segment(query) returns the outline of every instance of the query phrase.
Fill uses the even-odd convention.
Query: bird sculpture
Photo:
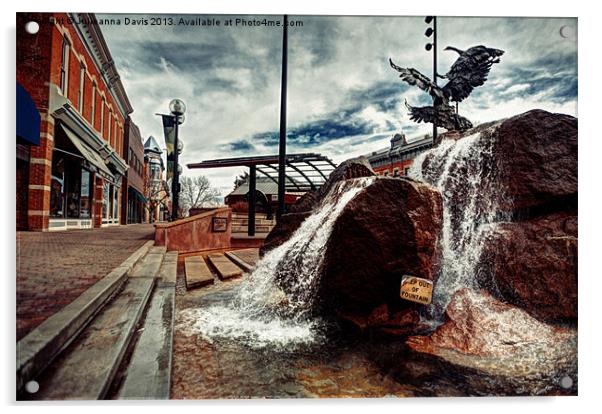
[[[410,112],[410,119],[416,122],[434,123],[438,127],[442,127],[448,130],[464,131],[474,126],[468,119],[457,114],[449,102],[460,102],[467,98],[474,88],[484,84],[493,64],[499,63],[504,51],[479,45],[470,48],[464,51],[448,45],[444,50],[456,51],[460,55],[445,75],[436,74],[439,78],[448,80],[446,84],[441,87],[437,85],[429,78],[413,68],[403,68],[396,65],[389,59],[391,67],[400,73],[400,78],[409,84],[418,87],[431,95],[433,99],[433,106],[419,107],[414,107],[405,102],[406,106]]]

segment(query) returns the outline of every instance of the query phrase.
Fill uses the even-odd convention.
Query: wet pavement
[[[17,281],[16,285],[17,295],[17,341],[49,317],[60,310],[129,257],[135,251],[147,241],[154,239],[154,226],[149,224],[137,224],[96,229],[76,230],[57,232],[17,232]]]
[[[401,337],[386,337],[356,336],[333,328],[320,342],[305,346],[290,348],[276,346],[256,348],[237,340],[221,338],[207,338],[195,331],[191,316],[197,308],[228,302],[242,280],[216,281],[215,285],[186,292],[181,273],[178,278],[171,394],[171,399],[268,398],[324,398],[347,397],[373,398],[382,397],[526,395],[576,395],[576,383],[567,390],[560,386],[560,381],[566,372],[576,379],[576,357],[570,353],[563,356],[563,360],[575,362],[566,366],[559,366],[558,372],[517,377],[508,369],[495,369],[509,362],[479,360],[479,364],[474,364],[474,357],[464,357],[459,354],[447,358],[415,352],[408,348]]]

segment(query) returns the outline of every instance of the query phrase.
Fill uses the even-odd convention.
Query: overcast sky
[[[232,189],[234,177],[245,168],[190,170],[184,164],[210,159],[240,156],[276,154],[278,147],[282,29],[272,27],[124,26],[101,27],[134,110],[132,116],[145,138],[152,134],[164,146],[161,121],[154,113],[167,111],[169,101],[175,97],[183,98],[188,108],[180,136],[185,145],[181,160],[185,175],[206,174],[224,196]],[[287,152],[320,152],[338,162],[388,146],[392,133],[402,130],[412,139],[429,131],[429,127],[409,120],[403,101],[419,106],[431,104],[428,95],[403,83],[388,63],[389,56],[400,66],[413,67],[430,77],[432,73],[432,54],[424,50],[426,25],[422,17],[371,17],[289,16],[289,20],[302,22],[302,27],[289,27],[288,128]],[[538,108],[577,116],[577,19],[535,18],[438,18],[439,73],[446,73],[458,54],[442,49],[449,45],[464,49],[480,44],[505,50],[500,63],[493,66],[488,81],[460,105],[460,114],[467,117],[475,124],[498,119]],[[197,16],[225,20],[237,16]],[[280,16],[264,16],[273,20]]]

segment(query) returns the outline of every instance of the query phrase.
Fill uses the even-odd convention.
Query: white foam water
[[[322,262],[327,244],[335,222],[347,204],[366,187],[374,181],[374,176],[349,180],[336,183],[310,216],[306,218],[288,240],[270,251],[257,263],[256,268],[236,289],[228,303],[212,304],[187,311],[181,316],[189,331],[199,333],[207,340],[228,339],[243,342],[252,347],[279,346],[289,349],[296,345],[313,343],[319,339],[320,320],[310,316],[315,299]],[[278,287],[278,281],[286,277],[286,293]]]
[[[490,129],[458,140],[444,140],[436,147],[417,156],[409,170],[409,177],[432,184],[441,192],[443,200],[443,224],[440,245],[442,253],[441,271],[434,292],[433,303],[440,312],[445,308],[454,292],[463,287],[478,288],[479,262],[486,232],[492,227],[499,216],[499,201],[503,195],[503,190],[495,181],[495,161],[492,153],[494,137]]]

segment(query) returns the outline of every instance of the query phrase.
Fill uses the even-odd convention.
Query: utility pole
[[[437,25],[436,16],[427,16],[424,21],[428,24],[432,23],[432,27],[426,29],[425,36],[430,37],[432,34],[433,38],[432,43],[427,43],[425,46],[426,50],[429,51],[433,48],[433,82],[436,87],[437,83]],[[433,127],[433,143],[436,143],[437,139],[437,106],[435,102],[435,98],[433,96],[433,108],[434,112]]]
[[[280,121],[279,153],[278,178],[278,201],[277,220],[279,220],[284,213],[285,207],[285,192],[286,182],[285,178],[286,164],[286,125],[287,103],[287,88],[288,44],[288,16],[284,15],[283,37],[282,46],[282,63],[281,86]]]

